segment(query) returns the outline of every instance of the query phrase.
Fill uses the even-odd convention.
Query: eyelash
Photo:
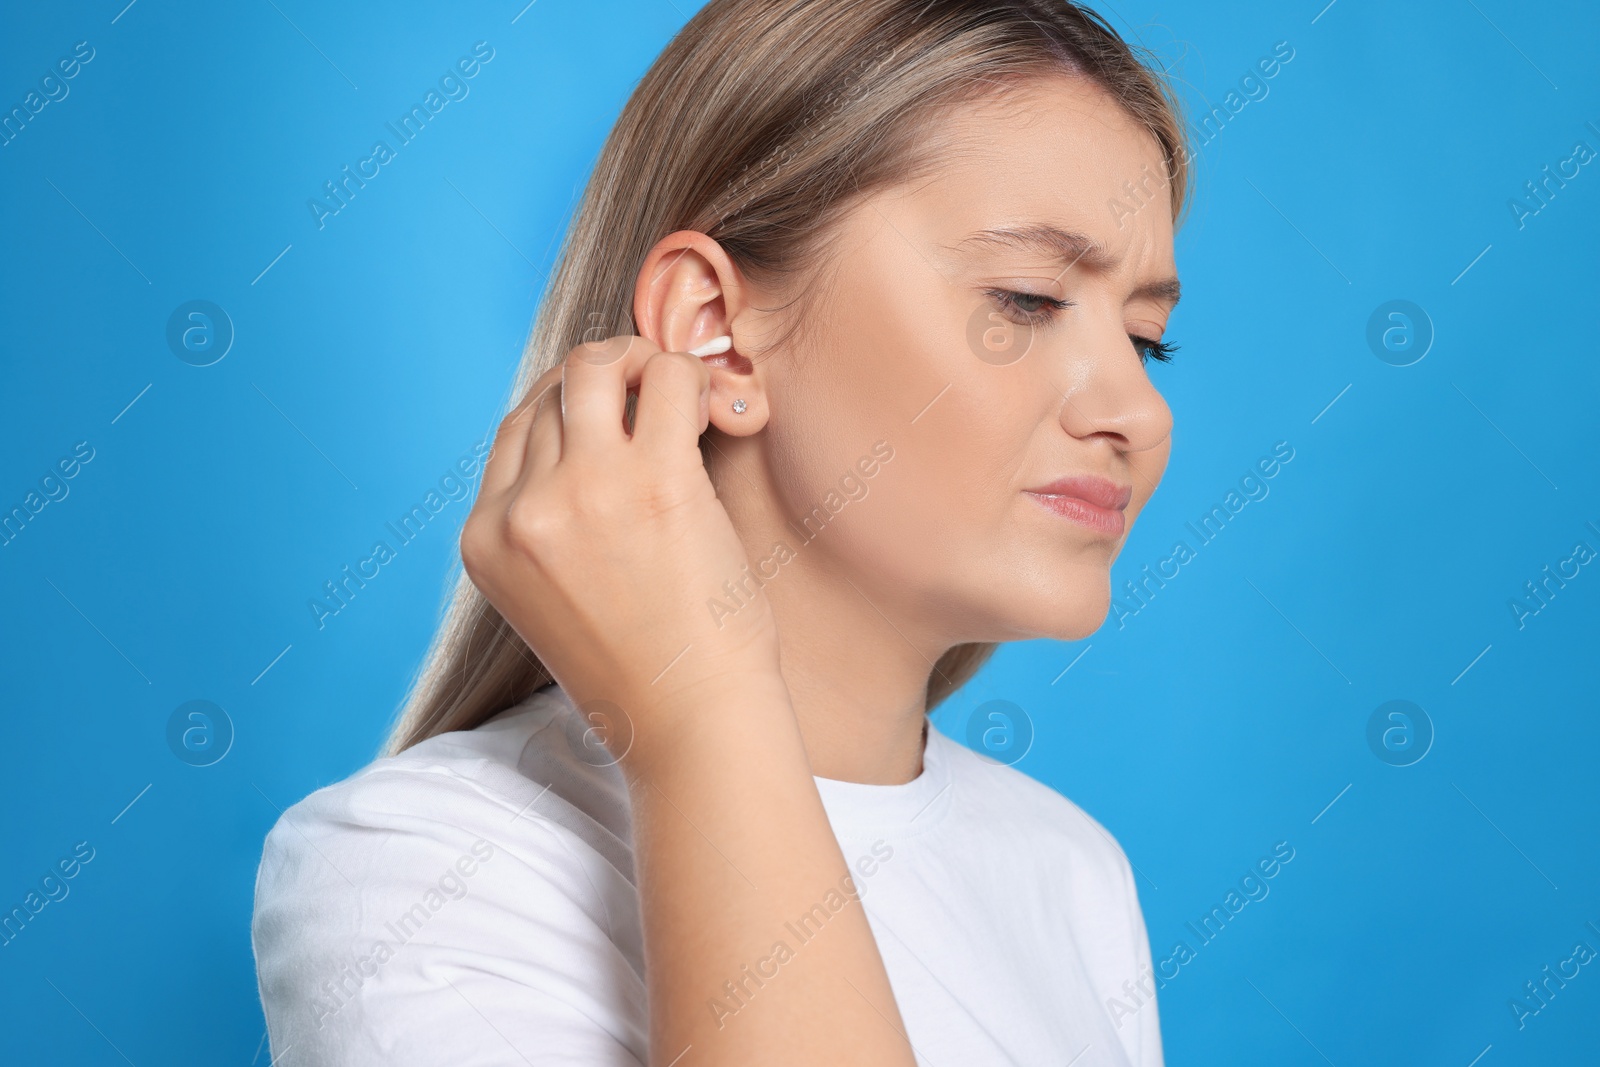
[[[1180,346],[1163,342],[1135,336],[1129,336],[1143,363],[1147,363],[1151,358],[1161,362],[1170,362],[1173,354]]]
[[[1018,317],[1017,321],[1022,325],[1041,326],[1049,324],[1059,312],[1075,306],[1072,301],[1055,299],[1041,294],[991,288],[987,293],[1006,311]],[[1152,359],[1162,362],[1169,362],[1180,346],[1130,334],[1129,338],[1143,365]],[[1039,306],[1031,308],[1021,306],[1023,301],[1037,301]]]
[[[1018,316],[1020,325],[1041,326],[1050,323],[1057,313],[1075,305],[1070,300],[1060,300],[1040,294],[1000,289],[988,289],[988,294],[1006,311]],[[1039,306],[1031,308],[1023,307],[1019,301],[1037,301]]]

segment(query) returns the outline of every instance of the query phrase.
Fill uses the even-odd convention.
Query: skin
[[[718,1020],[706,1005],[781,938],[783,921],[806,911],[848,874],[811,776],[900,784],[920,774],[927,679],[938,656],[960,642],[1086,637],[1109,609],[1109,568],[1125,540],[1060,518],[1025,491],[1064,476],[1094,474],[1131,487],[1129,527],[1165,471],[1172,420],[1130,336],[1159,340],[1175,299],[1171,214],[1158,145],[1104,92],[1072,77],[1049,77],[957,109],[931,130],[941,162],[917,181],[871,194],[839,223],[805,303],[752,284],[708,236],[685,230],[662,239],[643,264],[634,295],[640,337],[579,346],[504,422],[461,544],[467,571],[580,707],[597,713],[629,786],[644,927],[653,1064],[914,1063],[865,913],[853,901],[732,1019]],[[802,542],[787,520],[811,512],[880,440],[894,453],[811,542]],[[791,550],[745,605],[716,619],[706,605],[752,561],[772,558],[775,541]],[[972,236],[982,231],[1034,232],[1048,226],[1090,239],[1067,250]],[[730,353],[698,359],[684,352],[724,333],[734,340]],[[622,413],[628,388],[640,396],[630,437]],[[793,343],[778,344],[794,313],[806,316]],[[990,289],[1036,294],[1009,306]],[[1052,315],[1039,297],[1072,301]],[[707,461],[695,444],[709,430]]]
[[[817,775],[879,784],[907,781],[919,774],[924,693],[931,665],[955,643],[1035,638],[1082,639],[1100,626],[1110,606],[1109,569],[1127,536],[1110,540],[1060,519],[1020,493],[1063,475],[1093,473],[1133,486],[1127,528],[1156,488],[1168,460],[1172,417],[1128,337],[1161,338],[1172,309],[1171,297],[1132,296],[1137,289],[1174,279],[1172,221],[1165,187],[1148,179],[1164,172],[1159,148],[1105,93],[1064,78],[959,112],[945,133],[950,146],[934,178],[872,199],[843,225],[820,314],[797,353],[761,351],[776,324],[757,308],[778,307],[788,295],[745,291],[732,297],[735,351],[752,351],[750,374],[714,371],[712,480],[755,560],[781,539],[798,553],[764,589],[778,615],[785,674]],[[992,286],[1072,299],[1078,306],[1033,329],[1026,355],[1006,367],[975,357],[967,329],[975,314],[987,327],[1008,322],[986,289]],[[1112,251],[1114,266],[1098,270],[1042,252],[961,242],[981,230],[1045,223],[1091,237]],[[878,439],[889,442],[896,455],[814,540],[804,545],[784,521],[811,511]],[[736,273],[676,234],[662,244],[679,292],[721,283]],[[1129,215],[1107,205],[1133,203],[1122,182],[1148,187],[1150,206]],[[700,320],[689,341],[723,332]],[[737,395],[750,407],[736,417],[728,407]],[[665,250],[681,243],[692,250],[678,259]],[[712,301],[700,308],[701,319],[718,314]]]

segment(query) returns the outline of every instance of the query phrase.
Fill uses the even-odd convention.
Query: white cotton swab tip
[[[689,350],[688,354],[698,357],[720,354],[729,351],[732,346],[731,336],[724,335],[712,339],[696,347]]]

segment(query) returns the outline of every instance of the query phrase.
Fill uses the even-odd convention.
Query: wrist
[[[775,668],[769,671],[725,671],[667,688],[654,687],[627,700],[624,710],[629,731],[627,754],[618,761],[632,791],[663,779],[717,767],[730,761],[782,759],[784,752],[800,763],[805,763],[804,747],[786,683]]]

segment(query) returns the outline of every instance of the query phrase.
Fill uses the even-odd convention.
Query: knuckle
[[[563,362],[569,368],[578,368],[610,365],[625,356],[630,347],[632,339],[625,335],[613,335],[600,339],[584,340],[569,350]]]
[[[536,421],[548,408],[559,412],[562,398],[562,383],[558,380],[547,385],[539,391],[532,401],[529,408],[529,418]]]
[[[490,457],[507,441],[523,429],[520,424],[525,420],[529,412],[529,406],[525,401],[505,416],[500,422],[491,448]]]
[[[537,403],[538,399],[546,394],[553,388],[558,388],[563,376],[566,359],[564,359],[547,367],[529,386],[526,395],[532,402]]]
[[[644,373],[651,376],[658,385],[677,385],[698,384],[707,370],[698,358],[683,352],[660,351],[654,354],[646,361]]]
[[[494,553],[495,533],[489,528],[481,509],[474,509],[464,522],[460,537],[460,549],[463,565],[469,575],[477,576],[485,571]]]
[[[560,534],[560,509],[548,507],[540,499],[524,494],[518,496],[508,507],[506,513],[506,536],[510,544],[525,555],[536,557],[549,550]]]
[[[528,385],[519,402],[501,423],[502,432],[518,432],[536,412],[542,399],[550,389],[559,385],[561,368],[560,364],[548,369]]]

